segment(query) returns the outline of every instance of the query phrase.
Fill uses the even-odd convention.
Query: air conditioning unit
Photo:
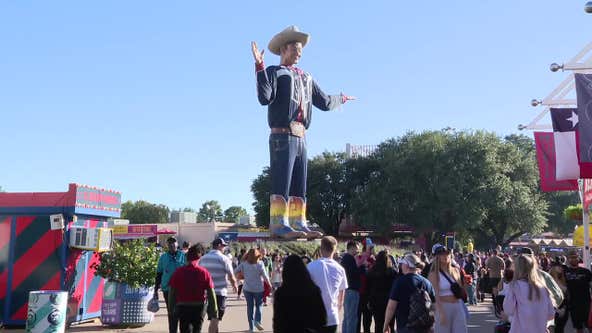
[[[112,249],[113,233],[113,229],[109,228],[95,228],[73,227],[70,230],[70,247],[75,248],[100,252],[108,251]]]

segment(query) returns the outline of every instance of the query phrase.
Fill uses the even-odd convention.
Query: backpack
[[[423,288],[417,288],[412,294],[409,300],[409,313],[407,323],[407,328],[418,332],[425,331],[431,328],[435,321],[434,314],[431,310],[432,301],[427,291]]]

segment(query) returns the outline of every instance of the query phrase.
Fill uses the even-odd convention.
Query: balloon
[[[573,246],[582,247],[584,244],[584,227],[581,225],[577,227],[576,228],[573,234]],[[592,241],[592,225],[589,230],[590,238]]]

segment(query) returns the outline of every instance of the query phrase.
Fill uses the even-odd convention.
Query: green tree
[[[214,200],[210,200],[203,203],[198,213],[197,218],[198,222],[204,222],[223,221],[223,213],[222,208],[218,201]]]
[[[239,206],[232,206],[230,207],[224,211],[224,220],[228,222],[238,223],[240,217],[243,216],[247,215],[247,210]]]
[[[317,224],[328,234],[336,235],[339,227],[340,218],[347,209],[347,194],[348,190],[346,166],[346,157],[344,153],[330,153],[326,152],[321,155],[314,158],[308,163],[307,204],[307,218],[312,222]]]
[[[543,195],[539,190],[539,179],[534,148],[528,150],[529,146],[534,147],[532,140],[521,137],[519,142],[516,136],[512,136],[499,141],[492,151],[489,160],[496,173],[488,174],[483,183],[484,187],[481,193],[482,206],[487,210],[483,220],[483,230],[491,234],[494,245],[506,245],[516,238],[525,233],[537,233],[542,231],[546,225],[548,212],[547,211],[548,204]]]
[[[154,204],[142,200],[134,202],[130,201],[122,203],[122,218],[129,220],[131,224],[145,224],[164,223],[168,223],[170,211],[168,207],[162,204]]]
[[[251,191],[255,200],[252,205],[255,213],[255,217],[256,225],[260,227],[269,227],[270,211],[270,205],[269,201],[270,197],[271,180],[270,176],[269,167],[265,167],[260,175],[252,182],[251,187]]]
[[[548,212],[549,210],[547,231],[551,231],[559,234],[565,236],[574,231],[575,226],[581,223],[580,222],[565,217],[563,212],[566,207],[580,203],[579,193],[575,191],[569,192],[547,192],[543,194],[549,205]]]

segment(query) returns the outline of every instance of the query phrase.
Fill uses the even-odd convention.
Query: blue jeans
[[[342,327],[342,333],[357,333],[358,315],[358,308],[360,296],[357,290],[348,289],[345,291],[344,308],[344,317]]]
[[[287,134],[271,134],[269,138],[270,161],[271,187],[271,194],[283,195],[287,202],[289,196],[293,196],[305,198],[306,194],[307,164],[307,154],[305,138],[301,138]]]
[[[261,308],[263,296],[263,292],[256,293],[243,290],[247,305],[247,315],[249,326],[249,328],[252,332],[255,323],[261,323]],[[253,317],[253,308],[255,309],[254,319]]]
[[[468,298],[468,302],[470,305],[474,305],[477,304],[476,291],[476,282],[474,281],[470,284],[469,284],[466,286]]]

